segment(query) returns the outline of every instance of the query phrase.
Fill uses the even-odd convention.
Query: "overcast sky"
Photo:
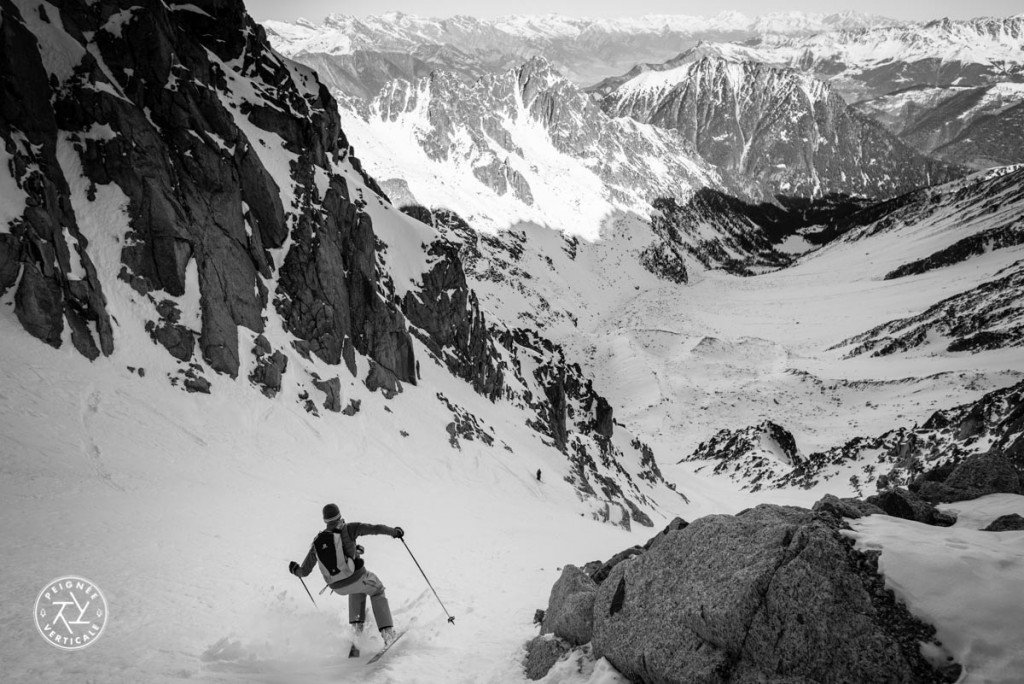
[[[259,21],[270,19],[289,21],[301,17],[318,22],[331,13],[362,16],[382,13],[395,10],[422,16],[441,17],[464,14],[480,17],[491,17],[512,14],[536,14],[555,13],[573,16],[602,17],[635,16],[646,14],[677,14],[712,15],[724,10],[738,11],[751,16],[773,11],[837,12],[850,9],[902,19],[963,18],[978,16],[1010,16],[1024,12],[1023,0],[918,0],[895,2],[891,0],[861,0],[855,3],[832,0],[781,0],[765,3],[754,0],[732,0],[721,3],[696,2],[684,0],[517,0],[512,3],[491,3],[478,0],[308,0],[245,0],[250,14]]]

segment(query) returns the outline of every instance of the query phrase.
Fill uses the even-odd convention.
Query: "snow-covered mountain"
[[[712,17],[676,15],[657,15],[619,19],[579,18],[556,15],[502,17],[488,20],[466,16],[431,18],[391,12],[379,16],[357,17],[331,14],[320,25],[301,20],[293,23],[270,21],[264,23],[273,46],[285,55],[325,69],[325,81],[352,96],[367,87],[336,75],[338,71],[351,73],[356,62],[394,65],[393,53],[413,54],[436,67],[475,77],[480,69],[499,72],[537,55],[543,55],[575,82],[586,85],[626,70],[639,62],[664,60],[703,40],[722,41],[745,40],[766,32],[784,35],[807,35],[826,30],[847,30],[900,24],[893,20],[851,12],[819,14],[795,12],[766,14],[752,19],[736,12],[724,12]],[[419,75],[408,61],[400,77],[410,81]],[[427,51],[441,49],[438,55],[428,56]],[[366,70],[356,70],[361,79]],[[453,60],[451,50],[459,54]]]
[[[702,444],[684,460],[700,462],[714,474],[727,476],[754,492],[767,488],[790,487],[812,487],[842,474],[858,494],[892,487],[919,484],[918,478],[934,472],[932,482],[938,480],[937,474],[946,476],[969,456],[988,454],[994,450],[1019,466],[1024,450],[1024,382],[988,393],[969,404],[939,410],[912,426],[893,429],[879,435],[859,436],[823,451],[801,455],[795,439],[785,428],[770,422],[738,429],[724,429]]]
[[[846,193],[880,197],[891,196],[958,176],[959,170],[923,157],[873,122],[850,110],[841,96],[830,85],[798,71],[723,55],[721,50],[697,48],[658,68],[644,70],[609,90],[609,83],[599,86],[601,107],[615,117],[626,117],[676,131],[725,176],[754,195],[811,195]]]
[[[647,216],[651,210],[651,202],[658,197],[685,197],[701,187],[723,187],[716,171],[707,164],[676,133],[626,119],[612,119],[541,57],[513,69],[469,84],[444,71],[416,82],[397,81],[390,84],[366,107],[358,106],[346,113],[346,129],[356,147],[376,160],[373,170],[397,204],[417,203],[454,210],[478,229],[502,229],[524,220],[596,238],[603,220],[617,212],[628,211]]]
[[[6,296],[8,322],[54,348],[72,347],[89,360],[142,369],[190,392],[217,393],[228,378],[313,414],[357,413],[376,391],[387,397],[415,391],[437,418],[436,430],[455,451],[468,440],[515,455],[517,448],[479,409],[520,412],[517,429],[532,432],[539,448],[566,456],[561,478],[577,483],[579,496],[603,511],[611,504],[626,512],[623,521],[650,525],[655,501],[642,491],[661,479],[649,448],[616,430],[612,410],[559,347],[534,333],[518,331],[483,313],[466,281],[456,249],[437,232],[399,212],[381,197],[375,181],[364,173],[339,125],[338,107],[310,70],[276,56],[240,4],[94,14],[78,6],[62,12],[30,0],[5,12],[4,24],[24,63],[8,66],[9,108],[5,113],[4,226],[0,289]],[[468,384],[476,408],[423,380],[427,365]],[[167,38],[161,59],[140,56],[149,49],[151,31]]]
[[[726,220],[763,239],[772,221],[755,212],[698,194],[666,224],[619,221],[606,226],[598,242],[583,241],[532,225],[486,238],[466,232],[460,248],[482,307],[504,320],[539,329],[566,347],[595,378],[595,387],[622,408],[617,419],[648,439],[657,452],[681,459],[720,430],[770,421],[789,430],[803,454],[826,450],[846,440],[924,421],[934,411],[969,401],[1021,379],[1017,272],[1020,268],[1021,170],[983,173],[854,212],[828,229],[840,237],[798,258],[792,266],[740,279],[725,272],[722,258],[709,268],[695,251],[679,249],[669,230],[722,236]],[[885,354],[851,353],[867,330],[876,350],[898,339]],[[652,254],[668,255],[673,268],[659,268]],[[848,480],[848,475],[818,482],[823,487]],[[692,477],[692,466],[684,463],[680,483]],[[694,500],[700,493],[683,486],[681,490]],[[808,226],[805,230],[810,239],[822,226]]]
[[[1024,83],[1006,83],[980,87],[940,86],[916,86],[854,105],[855,110],[873,118],[916,149],[929,155],[964,135],[969,138],[968,128],[990,117],[998,117],[1024,100]],[[1009,123],[999,126],[1005,136],[1009,136],[1007,150],[1014,147],[1013,134],[1017,132]],[[1014,163],[1009,161],[995,166]]]
[[[865,358],[898,360],[902,382],[910,386],[951,381],[973,385],[980,378],[911,378],[913,367],[926,367],[942,358],[946,367],[974,367],[983,373],[992,361],[1011,371],[1021,357],[1024,323],[1019,305],[1022,290],[1024,225],[1024,169],[1016,167],[977,174],[956,182],[923,190],[860,212],[848,218],[847,232],[839,239],[804,258],[797,271],[864,247],[874,256],[867,276],[892,292],[894,287],[928,293],[907,314],[830,345],[824,356],[840,355],[844,362]],[[927,406],[915,407],[913,413],[903,413],[909,423],[896,429],[866,430],[841,443],[822,444],[813,438],[811,449],[807,449],[806,426],[788,426],[777,411],[771,413],[784,437],[774,437],[774,444],[790,444],[786,452],[811,454],[801,459],[766,458],[762,442],[766,424],[737,428],[723,422],[723,429],[686,456],[688,462],[714,463],[714,473],[724,473],[749,487],[813,487],[837,477],[856,476],[860,486],[873,488],[875,481],[908,457],[905,444],[916,427],[927,422],[931,413]],[[946,424],[960,423],[969,406],[939,426],[944,430],[941,444],[922,432],[920,445],[929,445],[925,465],[936,466],[959,454],[984,452],[988,443],[977,442],[977,433],[945,433]],[[874,382],[847,384],[841,391],[878,391],[886,384]],[[947,438],[969,439],[971,448],[944,448]],[[1001,414],[992,420],[997,424],[1016,409],[1005,404]],[[867,399],[866,408],[877,411],[876,399]],[[940,288],[947,289],[949,296],[937,297]],[[821,387],[829,395],[839,387]],[[991,397],[979,401],[991,405]],[[906,485],[905,474],[897,479]]]
[[[824,32],[809,36],[791,37],[766,34],[750,46],[761,61],[803,69],[826,79],[851,102],[877,97],[913,86],[978,86],[1010,81],[1021,82],[1024,78],[1024,16],[1003,18],[982,18],[967,20],[944,19],[920,23]]]
[[[0,494],[0,614],[4,681],[217,681],[518,682],[535,612],[568,560],[602,558],[645,541],[672,518],[734,513],[765,501],[809,507],[825,493],[849,494],[869,452],[824,465],[831,478],[751,494],[681,458],[725,427],[755,425],[746,435],[762,456],[792,463],[861,435],[881,435],[1021,381],[1021,341],[1010,273],[1020,268],[1020,169],[991,172],[847,214],[855,204],[834,199],[758,206],[736,200],[674,132],[607,116],[540,59],[469,85],[440,75],[393,89],[360,116],[342,111],[313,70],[278,55],[238,0],[197,0],[183,5],[17,0],[0,4]],[[856,524],[857,544],[886,551],[880,560],[828,535],[884,606],[901,600],[935,626],[947,649],[926,654],[962,663],[965,684],[1012,684],[1022,665],[1017,640],[1024,559],[1015,533],[980,532],[998,514],[1024,511],[1018,497],[964,504],[966,526],[938,534],[884,520]],[[342,657],[353,638],[367,651],[380,646],[373,628],[357,637],[347,624],[343,601],[287,574],[288,561],[303,557],[327,501],[340,503],[346,519],[404,526],[408,545],[366,534],[366,563],[386,584],[397,626],[411,628],[381,669]],[[27,605],[50,577],[84,574],[108,594],[110,629],[80,654],[60,654],[40,636]],[[947,301],[969,320],[975,344],[951,351],[944,320],[927,318],[926,345],[901,344],[880,355],[849,352],[907,329],[901,323]],[[550,684],[622,682],[612,663],[582,651],[554,666]],[[784,523],[761,537],[776,555],[816,548]],[[927,556],[961,561],[986,582],[928,583],[943,574]],[[800,582],[780,614],[803,625]],[[902,647],[930,674],[913,630]],[[372,112],[394,134],[390,139],[368,133]],[[877,569],[900,579],[900,595],[887,594]],[[966,609],[996,597],[1000,606],[983,616]],[[721,567],[748,566],[737,544]],[[735,525],[714,515],[695,529]],[[724,668],[740,645],[714,655]],[[971,423],[957,408],[947,420]]]

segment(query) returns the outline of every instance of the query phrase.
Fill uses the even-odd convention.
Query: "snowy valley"
[[[238,0],[133,6],[127,3],[18,0],[0,4],[0,530],[4,681],[419,682],[598,684],[633,682],[1019,682],[1024,667],[1024,267],[1024,166],[1013,166],[1022,19],[917,24],[849,13],[588,20],[553,17],[433,20],[399,14],[258,25]],[[375,628],[353,637],[342,598],[323,591],[315,570],[306,592],[287,566],[305,555],[328,501],[348,520],[403,527],[405,539],[363,536],[366,564],[384,581],[402,641],[378,664],[344,657],[353,638],[367,655],[383,645]],[[97,582],[110,608],[102,639],[80,651],[57,651],[33,625],[32,600],[50,579],[74,573]],[[874,64],[901,44],[923,63],[956,42],[960,71],[939,83],[904,83]],[[998,74],[969,66],[1002,59]],[[979,126],[1003,151],[980,144]]]

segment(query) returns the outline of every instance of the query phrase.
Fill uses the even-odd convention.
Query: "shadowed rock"
[[[810,510],[763,505],[736,516],[710,515],[669,534],[649,551],[616,567],[598,589],[594,605],[594,656],[607,658],[625,676],[636,682],[929,682],[946,680],[919,655],[918,639],[929,639],[935,631],[916,621],[885,592],[868,558],[854,551],[851,544]]]
[[[1008,514],[998,518],[982,530],[985,531],[991,531],[995,532],[1024,530],[1024,517],[1017,514]]]
[[[956,516],[938,510],[931,504],[921,498],[913,492],[900,488],[896,488],[868,498],[867,503],[881,508],[884,513],[891,516],[937,526],[952,526],[956,521]]]
[[[831,494],[826,494],[823,498],[814,504],[813,511],[821,513],[829,513],[838,519],[845,518],[856,519],[865,516],[886,513],[883,509],[876,505],[851,498],[841,499]]]
[[[544,678],[556,662],[570,650],[569,644],[551,635],[536,637],[526,644],[526,657],[524,663],[524,668],[527,678],[534,681]]]
[[[1021,494],[1024,490],[1022,486],[1021,477],[1011,461],[1003,454],[997,451],[970,457],[961,462],[944,481],[923,481],[917,484],[917,491],[921,498],[936,503],[944,503],[975,499],[981,496],[996,493],[1006,493]]]
[[[552,589],[542,627],[542,634],[553,633],[574,645],[580,645],[588,642],[592,639],[593,607],[597,585],[584,571],[573,565],[568,565],[563,568],[562,574]]]

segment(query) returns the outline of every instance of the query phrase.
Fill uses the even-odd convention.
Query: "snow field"
[[[560,477],[557,458],[513,441],[516,455],[470,442],[452,450],[441,417],[423,397],[425,389],[409,388],[383,408],[384,399],[368,395],[356,417],[311,418],[297,405],[267,400],[242,383],[215,376],[212,396],[189,395],[171,387],[155,372],[140,378],[122,367],[123,358],[86,365],[70,350],[41,349],[9,322],[0,331],[3,350],[0,445],[4,454],[0,519],[3,578],[4,671],[6,681],[139,681],[206,681],[285,681],[347,648],[344,599],[318,596],[319,613],[286,568],[288,560],[301,560],[319,526],[320,506],[335,500],[348,520],[404,526],[409,545],[457,622],[452,628],[401,543],[386,537],[362,537],[368,565],[386,584],[398,626],[417,620],[404,645],[365,680],[374,682],[515,681],[520,647],[533,633],[533,610],[544,606],[561,564],[603,558],[654,533],[649,528],[632,533],[594,522]],[[31,604],[43,584],[61,574],[79,574],[96,582],[108,599],[112,617],[101,640],[84,651],[63,654],[44,643],[32,625]],[[454,382],[443,389],[453,401],[464,400]],[[322,586],[315,573],[306,580],[314,595]],[[545,471],[543,484],[533,478],[537,466]],[[149,365],[141,348],[136,362]]]
[[[871,516],[851,522],[858,548],[881,550],[879,567],[898,599],[905,601],[913,614],[937,627],[937,638],[965,669],[958,684],[1015,684],[1024,672],[1024,650],[1021,645],[1024,634],[1024,531],[986,532],[980,530],[997,517],[1012,513],[1024,516],[1024,496],[1001,494],[939,507],[959,515],[956,525],[948,528],[930,526],[887,516]]]

